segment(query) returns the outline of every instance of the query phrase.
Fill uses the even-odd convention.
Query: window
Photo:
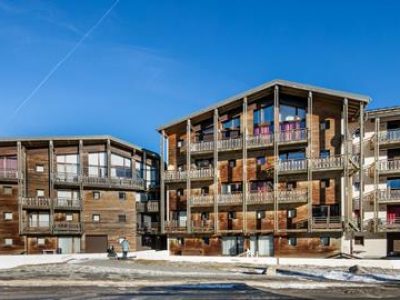
[[[3,194],[8,195],[12,195],[12,187],[8,186],[4,186],[3,189]]]
[[[354,241],[355,245],[359,245],[363,246],[364,244],[364,237],[360,236],[356,236],[354,239]]]
[[[287,217],[290,218],[295,218],[297,213],[296,214],[296,209],[291,209],[287,210]]]
[[[330,238],[328,237],[321,237],[320,240],[322,246],[329,246],[330,244]]]
[[[209,212],[202,212],[201,215],[201,220],[204,221],[209,220]]]
[[[322,120],[320,123],[320,130],[326,130],[330,129],[330,120]]]
[[[221,187],[221,193],[223,194],[227,194],[241,192],[242,190],[242,183],[230,183],[228,184],[222,184]]]
[[[227,130],[230,129],[228,130],[240,129],[240,117],[236,117],[222,123],[223,128]]]
[[[57,193],[57,198],[63,202],[63,201],[61,200],[78,200],[79,198],[79,191],[71,190],[58,190]],[[64,201],[65,204],[67,202],[65,201]]]
[[[289,182],[286,182],[286,188],[288,191],[295,190],[297,186],[297,182],[293,181]]]
[[[0,169],[1,171],[5,170],[4,171],[16,173],[17,171],[17,157],[15,156],[4,156],[0,157]]]
[[[257,211],[256,214],[256,218],[259,220],[265,218],[265,211]]]
[[[37,240],[37,244],[41,246],[45,245],[46,240],[44,239],[46,238],[38,238]]]
[[[125,223],[126,221],[126,215],[118,215],[118,222],[121,223]]]
[[[36,165],[36,172],[43,173],[44,171],[44,166],[42,165]]]
[[[183,196],[184,194],[184,190],[180,188],[181,189],[177,189],[177,196]]]
[[[72,213],[67,213],[66,216],[66,221],[72,221],[73,220],[73,216]]]
[[[99,222],[100,220],[100,215],[98,214],[93,214],[92,217],[92,221],[95,222]]]
[[[73,180],[78,178],[77,177],[79,172],[79,158],[78,154],[66,154],[64,155],[57,155],[56,159],[57,163],[57,176],[62,178],[63,179]]]
[[[92,177],[99,177],[103,178],[108,176],[107,169],[107,153],[103,152],[97,152],[93,153],[89,153],[89,176]]]
[[[269,124],[273,123],[274,118],[274,114],[273,107],[272,105],[264,107],[263,107],[254,111],[253,114],[253,123],[256,127],[257,126],[264,124]]]
[[[200,169],[201,168],[210,168],[212,165],[211,160],[207,159],[199,159],[201,160],[196,160],[195,165],[196,163],[196,167]]]
[[[232,168],[236,167],[236,160],[229,160],[228,163],[229,167]]]
[[[281,152],[279,155],[279,159],[282,160],[290,160],[305,159],[305,152],[303,151],[284,151],[286,152]]]
[[[356,181],[358,182],[354,182],[353,184],[354,190],[355,192],[359,192],[360,190],[360,182]]]
[[[5,238],[4,241],[4,245],[7,246],[12,246],[13,244],[13,239],[9,238]]]
[[[328,179],[322,179],[320,182],[320,188],[323,189],[328,188],[330,185],[330,180]]]
[[[209,245],[210,243],[210,239],[208,237],[204,237],[203,240],[203,241],[205,245]]]
[[[111,176],[117,178],[132,178],[131,159],[126,157],[125,157],[115,154],[111,154]]]
[[[13,218],[13,213],[11,212],[4,212],[3,214],[4,220],[12,220]]]
[[[124,192],[119,192],[119,200],[126,200],[126,193]]]
[[[352,135],[353,139],[358,138],[360,138],[360,128],[357,128],[353,133]]]
[[[36,190],[36,196],[39,198],[44,198],[45,196],[44,190]]]
[[[98,191],[94,191],[93,194],[93,199],[96,200],[100,199],[100,192]]]
[[[180,139],[180,140],[177,141],[177,148],[182,148],[184,143],[184,141]]]
[[[321,150],[320,153],[320,158],[324,159],[325,158],[329,158],[330,156],[330,150]]]
[[[262,166],[266,164],[266,158],[264,157],[257,157],[256,162],[257,166]]]
[[[288,244],[291,246],[296,246],[297,244],[297,238],[295,237],[288,237]]]
[[[230,212],[228,212],[228,219],[233,220],[231,219],[236,219],[236,212],[232,211]]]
[[[254,181],[250,183],[250,190],[254,192],[263,192],[272,191],[273,189],[273,183],[270,181]]]
[[[209,193],[209,187],[207,186],[203,187],[201,189],[201,195],[208,195]]]
[[[400,178],[391,178],[387,180],[387,184],[390,189],[395,190],[399,190],[400,188]]]
[[[285,105],[281,104],[279,109],[280,115],[280,122],[284,122],[299,121],[305,120],[306,116],[306,112],[304,108],[289,105]]]

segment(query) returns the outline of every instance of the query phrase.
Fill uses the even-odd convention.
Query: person
[[[117,256],[116,252],[115,251],[113,244],[112,246],[110,246],[107,250],[108,255],[106,255],[110,258],[116,258]]]
[[[129,244],[128,240],[124,237],[121,241],[122,254],[122,259],[127,259],[128,257],[129,248]]]

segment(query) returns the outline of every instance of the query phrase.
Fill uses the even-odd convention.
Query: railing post
[[[186,203],[187,207],[187,232],[190,233],[191,231],[191,207],[190,203],[191,193],[191,162],[191,120],[189,119],[187,120],[186,137],[187,142],[186,161],[186,181],[187,199]]]

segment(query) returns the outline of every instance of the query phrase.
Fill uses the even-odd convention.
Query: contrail
[[[12,120],[18,113],[35,95],[47,82],[52,76],[63,64],[66,61],[70,58],[79,47],[89,36],[103,21],[107,17],[109,13],[113,10],[120,0],[116,0],[110,7],[94,25],[84,34],[81,38],[60,61],[56,64],[54,66],[44,77],[40,82],[31,92],[19,105],[15,110],[10,116],[9,119]]]

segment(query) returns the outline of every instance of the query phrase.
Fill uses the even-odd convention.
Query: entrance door
[[[58,246],[61,250],[61,254],[68,254],[73,253],[73,238],[71,237],[60,237],[58,240]]]
[[[108,245],[108,239],[107,235],[87,235],[86,238],[86,252],[89,253],[104,253],[107,251]]]
[[[258,241],[258,247],[259,255],[262,256],[273,256],[274,254],[274,243],[273,236],[271,235],[267,235],[265,236],[259,236]]]
[[[255,256],[257,251],[258,251],[257,248],[257,236],[251,236],[250,239],[250,252],[252,257],[254,257]]]

